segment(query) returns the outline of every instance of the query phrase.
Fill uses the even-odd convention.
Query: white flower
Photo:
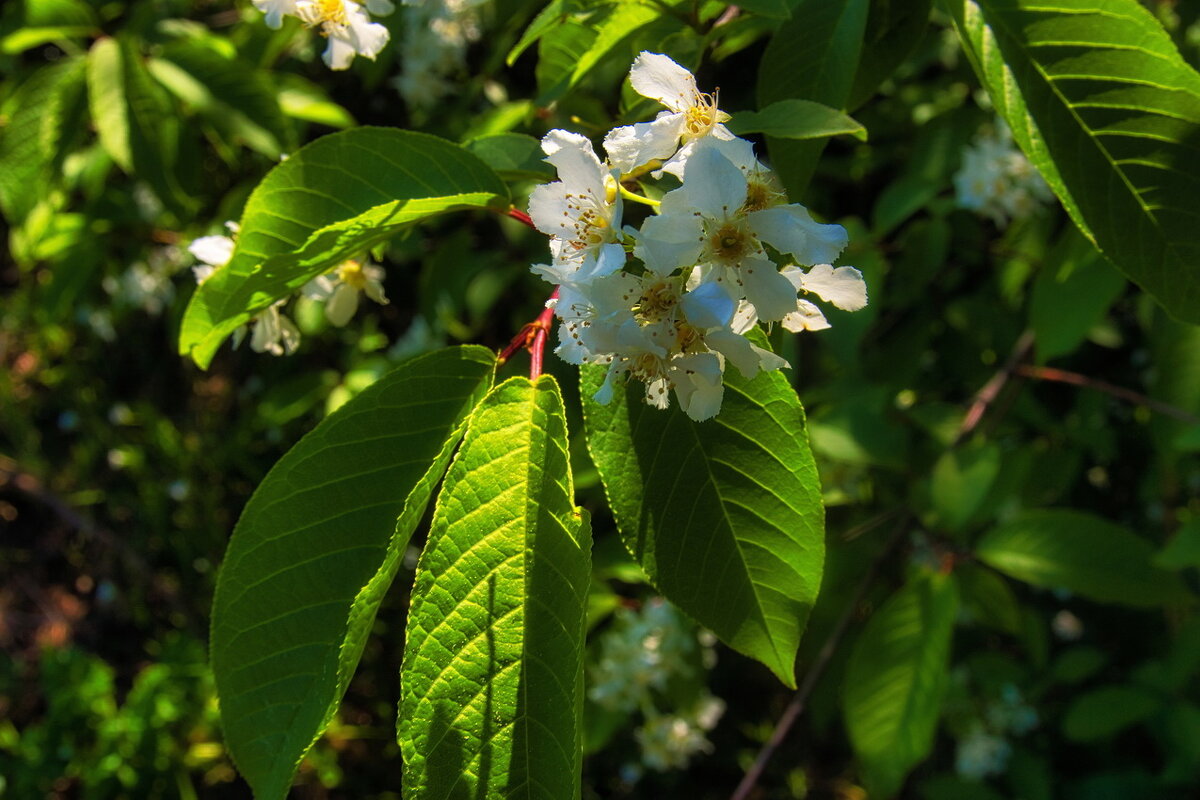
[[[388,304],[382,284],[384,270],[380,267],[348,259],[331,272],[313,279],[301,290],[306,297],[325,302],[325,316],[332,325],[339,327],[346,325],[357,310],[360,293],[364,293],[371,299],[380,304]]]
[[[256,315],[252,320],[251,347],[255,352],[265,352],[275,355],[290,355],[298,348],[301,334],[294,324],[280,311],[287,301],[283,299]],[[226,266],[231,259],[235,248],[235,239],[231,236],[212,235],[194,239],[187,250],[202,263],[191,267],[197,284],[202,285],[218,270]],[[245,325],[234,332],[235,348],[245,335]],[[238,224],[226,221],[226,228],[233,234],[238,233]]]
[[[556,167],[560,180],[536,187],[530,195],[529,214],[537,229],[551,237],[551,248],[556,262],[577,262],[600,258],[602,249],[608,247],[605,255],[613,269],[619,269],[623,260],[623,249],[615,243],[620,234],[622,203],[616,178],[595,154],[591,142],[581,135],[562,130],[552,130],[542,139],[542,149],[547,155],[546,161]],[[565,282],[563,275],[557,282]]]
[[[762,246],[764,242],[806,264],[825,263],[834,259],[848,240],[842,226],[816,224],[803,206],[792,204],[763,207],[747,204],[749,184],[745,173],[714,147],[701,145],[692,154],[682,186],[663,197],[660,215],[645,220],[634,253],[651,269],[662,273],[681,266],[702,265],[705,279],[719,282],[735,300],[743,296],[754,305],[758,316],[765,321],[779,320],[795,309],[795,289],[770,260]]]
[[[310,27],[319,27],[321,34],[329,40],[323,56],[324,61],[331,69],[340,70],[348,68],[356,54],[373,60],[389,40],[389,33],[386,27],[378,23],[373,23],[364,7],[353,0],[295,0],[295,15]],[[390,13],[393,7],[389,0],[368,0],[368,7],[377,13]]]
[[[292,321],[282,314],[280,310],[287,300],[281,300],[255,316],[251,335],[250,348],[256,352],[265,352],[276,356],[291,355],[298,348],[301,334]]]
[[[660,113],[653,122],[615,128],[607,135],[604,144],[610,162],[624,174],[655,160],[665,160],[675,156],[676,160],[685,160],[688,154],[675,155],[681,140],[686,144],[710,136],[727,140],[735,138],[723,124],[730,117],[718,108],[716,94],[701,93],[692,74],[667,56],[643,51],[635,60],[630,71],[630,80],[634,90],[643,96],[661,102],[668,110]]]
[[[1010,129],[998,119],[992,130],[981,133],[972,145],[964,151],[962,163],[953,180],[959,205],[988,217],[1002,228],[1011,220],[1029,216],[1040,204],[1050,201],[1053,195],[1045,182],[1021,152],[1014,146]]]
[[[801,293],[810,293],[842,310],[854,312],[863,308],[867,305],[867,288],[861,272],[853,267],[845,266],[835,268],[828,264],[817,264],[807,272],[794,265],[785,267],[780,273]],[[796,308],[784,317],[782,323],[784,328],[792,332],[820,330],[831,327],[818,306],[800,297],[796,302]]]
[[[265,23],[272,29],[281,28],[283,16],[297,16],[296,0],[252,0],[253,4],[257,9],[265,14]]]
[[[978,781],[992,775],[997,775],[1004,772],[1013,749],[1005,739],[988,733],[981,726],[976,726],[962,739],[958,742],[955,765],[957,773],[966,778]]]

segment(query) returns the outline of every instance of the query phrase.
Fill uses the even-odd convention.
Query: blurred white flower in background
[[[325,315],[331,324],[338,327],[346,325],[357,310],[360,292],[376,302],[385,305],[389,303],[381,283],[385,273],[383,268],[356,260],[347,260],[329,273],[319,276],[308,283],[302,291],[305,296],[325,303]]]
[[[1011,131],[1004,122],[998,119],[993,126],[981,132],[963,154],[962,163],[953,180],[959,205],[992,219],[998,226],[1003,227],[1013,220],[1028,217],[1044,204],[1053,199],[1053,194],[1038,172],[1013,142]]]

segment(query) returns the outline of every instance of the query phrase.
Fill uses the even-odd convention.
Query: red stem
[[[532,229],[537,229],[530,216],[526,213],[515,208],[515,207],[507,210],[506,215],[521,222]]]
[[[552,306],[547,306],[534,321],[523,326],[499,355],[498,360],[499,364],[503,364],[519,349],[527,349],[531,354],[531,370],[530,377],[534,382],[540,376],[543,366],[545,345],[551,325],[554,311]],[[548,305],[559,297],[559,287],[555,287],[547,301]]]

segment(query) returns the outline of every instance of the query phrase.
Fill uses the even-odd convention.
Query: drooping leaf
[[[347,109],[331,100],[323,88],[295,74],[283,73],[274,76],[280,88],[277,97],[281,111],[287,116],[296,119],[319,124],[338,129],[346,129],[356,124],[354,118]]]
[[[782,25],[770,41],[759,65],[757,94],[759,107],[764,108],[778,101],[795,98],[818,102],[836,109],[844,109],[848,102],[860,56],[870,0],[800,0],[792,10],[792,17]],[[771,137],[767,142],[771,163],[780,176],[792,200],[799,201],[825,144],[824,140],[795,142]]]
[[[876,90],[916,48],[928,29],[933,0],[871,0],[860,59],[846,105],[851,110],[858,108],[872,96]]]
[[[1098,688],[1076,697],[1067,711],[1062,724],[1063,732],[1066,738],[1078,742],[1094,742],[1110,738],[1129,726],[1144,720],[1162,709],[1163,699],[1147,689],[1131,685],[1112,685]]]
[[[976,555],[982,562],[1016,579],[1047,588],[1064,588],[1095,601],[1134,606],[1154,606],[1184,599],[1188,594],[1178,576],[1153,566],[1154,549],[1150,543],[1117,524],[1087,513],[1068,510],[1029,511],[989,531],[977,544]]]
[[[294,136],[281,111],[276,91],[266,74],[245,63],[221,56],[211,48],[195,42],[179,40],[164,47],[161,56],[148,62],[149,71],[173,93],[197,111],[225,137],[241,141],[263,155],[275,160],[294,146]]]
[[[477,156],[506,180],[536,180],[544,182],[553,181],[556,175],[555,169],[545,161],[545,155],[538,140],[526,134],[514,133],[500,133],[475,138],[465,143],[463,147]]]
[[[551,2],[540,11],[526,29],[514,47],[510,50],[505,59],[507,66],[511,67],[520,56],[528,47],[537,42],[548,32],[564,22],[569,15],[578,11],[581,4],[576,0],[551,0]]]
[[[87,77],[89,106],[101,145],[122,170],[150,186],[162,202],[178,210],[189,208],[194,202],[182,192],[174,171],[178,143],[179,125],[165,91],[150,75],[140,54],[129,40],[102,38],[94,43],[87,56]]]
[[[930,489],[933,508],[941,525],[950,532],[959,532],[968,524],[986,498],[1000,471],[1002,455],[999,449],[994,443],[985,443],[978,446],[967,446],[949,450],[938,459],[933,470]]]
[[[206,367],[224,338],[258,312],[284,297],[333,260],[356,248],[361,251],[421,218],[451,210],[507,202],[505,183],[476,157],[455,144],[424,134],[392,129],[362,127],[324,137],[304,147],[269,172],[247,202],[233,259],[200,287],[190,301],[180,331],[180,352]]]
[[[1200,75],[1183,60],[1162,25],[1136,0],[1080,0],[1050,5],[1033,0],[954,0],[948,4],[967,53],[996,106],[1013,131],[1014,139],[1042,174],[1079,228],[1114,264],[1180,320],[1200,323],[1200,236],[1195,199],[1200,186]]]
[[[452,455],[470,413],[490,385],[495,357],[482,347],[470,346],[439,351],[411,360],[373,384],[326,418],[275,465],[248,503],[233,534],[219,577],[214,601],[210,649],[227,748],[259,799],[284,797],[301,758],[331,719],[355,668],[382,596],[394,577],[409,538]]]
[[[741,112],[734,115],[726,127],[739,136],[751,133],[760,133],[779,138],[798,140],[827,138],[838,135],[849,134],[862,141],[867,140],[867,131],[861,124],[844,113],[823,104],[807,100],[789,99],[775,102],[756,112]]]
[[[625,544],[663,595],[735,649],[764,663],[786,684],[793,687],[796,651],[821,582],[824,552],[823,519],[819,481],[808,440],[803,407],[784,375],[776,371],[762,373],[749,382],[727,369],[722,409],[716,418],[697,424],[675,406],[663,412],[646,405],[640,383],[619,393],[608,406],[591,400],[604,377],[604,369],[582,369],[582,390],[589,450],[598,468]]]
[[[1102,320],[1105,314],[1127,285],[1125,280],[1101,254],[1074,229],[1069,229],[1063,239],[1054,249],[1050,261],[1039,274],[1033,288],[1030,309],[1030,325],[1034,332],[1038,360],[1042,362],[1073,352],[1086,338],[1092,327]]]
[[[543,375],[536,384],[514,377],[491,392],[471,417],[468,433],[439,494],[432,530],[419,564],[411,603],[403,668],[399,736],[404,758],[404,797],[413,800],[456,798],[578,798],[580,789],[585,613],[590,576],[590,531],[585,513],[573,506],[564,405],[555,381]]]
[[[909,770],[927,756],[932,746],[942,699],[948,680],[948,662],[954,622],[958,607],[958,591],[951,575],[925,574],[912,579],[872,615],[850,655],[845,681],[844,719],[852,744],[864,770],[867,786],[872,796],[891,797],[899,790]]]

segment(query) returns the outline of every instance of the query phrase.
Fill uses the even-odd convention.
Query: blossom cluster
[[[608,373],[595,399],[608,403],[616,385],[635,379],[644,382],[647,403],[666,409],[672,390],[683,410],[697,422],[715,416],[722,406],[724,369],[730,361],[744,377],[788,366],[784,360],[746,337],[759,321],[795,332],[830,327],[814,298],[852,312],[867,303],[866,285],[858,269],[831,265],[848,242],[842,226],[816,222],[802,205],[787,202],[777,177],[755,157],[753,145],[730,132],[716,94],[701,93],[692,74],[665,55],[642,52],[633,63],[629,78],[635,91],[667,107],[652,121],[614,128],[604,138],[605,161],[601,161],[587,137],[563,130],[551,130],[541,143],[560,180],[534,189],[528,211],[536,229],[550,236],[551,263],[534,265],[532,271],[560,288],[554,310],[560,321],[558,354],[572,364],[607,364]],[[626,203],[640,203],[654,209],[638,228],[623,224]],[[650,177],[659,180],[660,201],[635,191]]]
[[[711,745],[705,734],[715,727],[725,708],[725,703],[702,688],[688,706],[665,712],[659,709],[660,699],[671,695],[670,686],[681,679],[694,679],[699,666],[710,667],[715,659],[715,638],[707,631],[697,635],[679,612],[661,598],[649,600],[638,610],[623,608],[616,610],[613,624],[599,639],[600,657],[588,668],[589,700],[609,711],[628,714],[641,711],[645,722],[634,732],[641,749],[642,765],[658,771],[684,768],[693,755],[711,750]],[[640,766],[631,765],[622,771],[628,781],[636,780],[642,771]]]
[[[479,7],[484,0],[426,0],[420,3],[406,6],[403,11],[405,25],[401,49],[401,73],[391,83],[411,108],[427,111],[434,109],[443,98],[454,95],[461,83],[455,79],[464,71],[468,46],[482,37],[482,28]]]
[[[1028,217],[1041,205],[1053,199],[1051,190],[1033,166],[1014,144],[1011,131],[1003,121],[997,120],[995,125],[982,131],[964,152],[961,165],[953,180],[959,205],[992,219],[998,226],[1005,227],[1010,220]]]
[[[255,7],[265,14],[267,26],[278,29],[284,16],[296,17],[309,27],[317,29],[328,41],[322,58],[331,69],[340,70],[348,68],[356,54],[373,60],[389,40],[389,31],[384,25],[372,22],[370,14],[382,16],[393,13],[394,6],[391,0],[365,0],[365,5],[354,0],[252,0]]]
[[[341,263],[331,271],[309,281],[301,290],[301,296],[324,304],[325,318],[333,325],[339,327],[346,325],[357,310],[361,293],[380,304],[388,303],[382,284],[384,269],[354,258]],[[301,331],[282,311],[289,298],[283,298],[257,314],[251,321],[251,349],[279,356],[293,354],[299,345]],[[201,263],[192,267],[197,284],[203,284],[232,260],[238,228],[236,223],[226,222],[230,236],[214,235],[200,237],[192,241],[187,250]],[[245,334],[244,327],[235,332],[235,345]]]

